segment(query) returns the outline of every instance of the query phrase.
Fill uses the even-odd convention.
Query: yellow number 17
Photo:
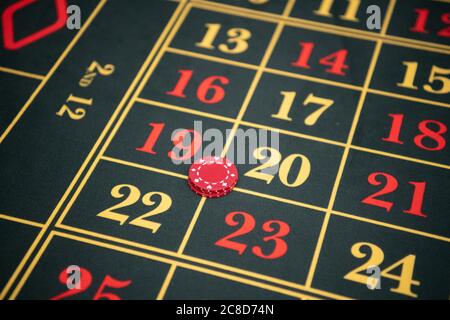
[[[316,96],[312,93],[310,93],[303,102],[303,105],[306,106],[310,104],[316,104],[321,106],[304,119],[304,124],[308,126],[313,126],[317,121],[322,114],[334,104],[334,100],[324,98]],[[270,115],[274,118],[288,121],[292,121],[292,119],[289,115],[295,99],[297,93],[293,91],[280,91],[281,95],[283,96],[283,100],[280,106],[278,113]]]

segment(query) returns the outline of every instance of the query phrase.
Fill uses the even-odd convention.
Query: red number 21
[[[376,172],[368,175],[368,181],[371,185],[378,186],[384,182],[378,178],[384,178],[385,183],[382,189],[363,199],[361,202],[366,204],[383,208],[388,212],[393,208],[394,203],[390,201],[383,200],[376,198],[378,197],[389,194],[395,191],[398,187],[398,180],[393,176],[389,174],[381,172]],[[426,183],[424,182],[409,182],[414,188],[413,196],[410,208],[402,212],[422,217],[427,217],[427,215],[422,212],[424,193],[425,193]]]

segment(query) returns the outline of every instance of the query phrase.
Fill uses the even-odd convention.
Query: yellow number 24
[[[386,278],[397,281],[400,284],[395,288],[391,288],[390,291],[412,297],[417,298],[417,294],[413,293],[411,289],[411,285],[419,286],[420,282],[413,279],[414,266],[415,262],[415,255],[410,254],[399,260],[393,264],[381,270],[380,276]],[[365,258],[369,254],[362,251],[361,249],[365,247],[369,249],[370,254],[366,262],[360,266],[345,275],[344,279],[364,284],[368,284],[373,278],[365,274],[370,267],[379,266],[384,262],[384,254],[383,250],[374,244],[366,242],[359,242],[352,245],[351,252],[354,257],[361,259]],[[401,266],[400,275],[390,273]],[[376,283],[371,283],[372,285],[376,285]]]

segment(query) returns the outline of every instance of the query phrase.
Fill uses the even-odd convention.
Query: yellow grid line
[[[331,210],[331,213],[335,213],[342,216],[356,220],[363,221],[397,230],[428,237],[448,242],[450,238],[444,236],[418,230],[397,225],[366,218],[354,214],[333,210]],[[247,194],[279,202],[313,210],[326,213],[329,209],[309,204],[302,202],[263,193],[238,187],[234,187],[233,191]],[[173,177],[186,180],[189,178],[185,175],[182,175],[174,172],[140,164],[107,156],[104,156],[100,158],[105,161],[113,162],[122,165],[132,167]]]
[[[234,123],[235,119],[218,115],[184,107],[169,104],[150,99],[140,98],[136,98],[136,101],[149,106],[168,109],[213,119],[230,123]],[[290,136],[341,147],[345,147],[346,143],[301,133],[270,126],[247,121],[241,119],[240,125],[273,131]],[[351,144],[350,148],[356,150],[369,153],[381,155],[388,157],[400,159],[410,162],[419,163],[424,165],[437,167],[445,169],[450,169],[450,165],[435,162],[407,156],[395,153],[387,152],[366,147],[359,146]]]
[[[243,103],[235,120],[228,139],[227,140],[223,149],[221,156],[225,156],[232,142],[244,114],[260,80],[264,71],[263,69],[266,65],[278,39],[284,26],[282,22],[279,22],[271,38],[251,84],[244,99]],[[182,254],[199,217],[202,209],[206,201],[206,197],[202,197],[200,202],[188,227],[178,251],[179,254]],[[283,14],[288,14],[292,8],[294,1],[292,0],[288,0]],[[169,286],[171,279],[171,277],[166,279]]]
[[[295,289],[302,290],[329,298],[334,299],[351,299],[350,297],[337,294],[327,291],[314,288],[307,288],[301,284],[285,280],[275,277],[220,263],[195,257],[177,252],[159,248],[152,246],[107,235],[79,228],[63,225],[59,225],[58,228],[79,234],[117,243],[122,245],[129,246],[161,255],[169,256],[169,258],[158,256],[161,259],[165,259],[165,263],[172,263],[171,259],[177,258],[188,262],[183,262],[187,266],[195,266],[194,263],[200,264],[211,268],[215,268],[260,280],[270,282],[276,285],[283,286]],[[246,280],[248,279],[238,276],[236,278]],[[175,264],[180,262],[173,260]],[[161,300],[163,297],[161,294]]]
[[[291,78],[298,79],[321,84],[328,85],[350,90],[359,91],[363,90],[363,86],[354,85],[336,81],[300,74],[288,71],[280,70],[268,67],[263,67],[263,72]],[[170,48],[166,51],[176,54],[214,62],[251,70],[258,70],[262,68],[248,63],[244,63],[229,59],[219,58],[209,55],[181,49]],[[427,99],[393,92],[370,88],[367,88],[367,92],[372,94],[386,96],[404,100],[437,106],[439,107],[450,108],[450,103]],[[141,97],[140,99],[145,99]]]
[[[327,293],[320,290],[316,290],[310,291],[306,290],[308,294],[301,293],[266,284],[248,279],[217,271],[167,258],[122,247],[115,245],[81,237],[77,235],[73,235],[59,231],[51,231],[40,251],[31,264],[26,273],[26,279],[30,276],[32,271],[41,258],[46,249],[52,240],[56,237],[60,237],[87,244],[108,249],[119,252],[124,253],[167,264],[173,266],[195,271],[219,277],[253,286],[262,288],[294,297],[312,299],[319,299],[316,297],[309,295],[309,293],[320,295],[331,298],[344,299],[350,299],[347,297],[337,295],[327,296]],[[156,299],[162,299],[163,297],[161,290]],[[163,287],[168,286],[168,282],[164,281]]]
[[[294,17],[284,17],[278,14],[255,10],[228,4],[206,1],[208,0],[193,0],[193,2],[203,9],[218,9],[226,13],[236,13],[246,17],[255,17],[263,21],[272,22],[280,19],[284,19],[287,25],[298,26],[309,28],[327,33],[336,33],[347,34],[356,38],[365,38],[369,37],[381,40],[384,42],[408,48],[419,48],[422,50],[437,51],[442,52],[450,50],[450,46],[429,41],[416,40],[416,39],[386,34],[386,31],[378,33],[358,29],[335,25],[331,23],[326,23]],[[391,5],[392,1],[388,4]]]
[[[65,225],[60,225],[59,228],[79,234],[87,235],[93,237],[118,243],[122,245],[131,246],[140,249],[168,256],[174,258],[182,259],[188,261],[187,265],[193,265],[189,263],[196,263],[204,265],[210,268],[216,268],[230,272],[257,279],[270,282],[278,285],[306,291],[326,297],[334,299],[349,299],[349,297],[311,287],[305,287],[305,285],[285,280],[275,277],[220,263],[184,254],[180,254],[176,252],[147,245],[95,232]],[[341,212],[333,211],[332,214],[355,220],[372,223],[384,227],[395,227],[391,225],[372,220],[359,217]],[[449,238],[436,237],[435,235],[430,234],[407,228],[392,228],[414,234],[427,237],[438,240],[449,242]]]
[[[44,225],[41,223],[36,222],[29,220],[15,217],[10,215],[4,214],[0,214],[0,219],[8,220],[9,221],[23,224],[39,228],[42,228]]]
[[[379,55],[381,51],[382,44],[382,40],[377,40],[377,43],[371,59],[368,71],[364,82],[364,86],[358,104],[356,112],[353,119],[352,126],[349,133],[346,145],[341,161],[331,195],[327,209],[327,212],[324,219],[317,244],[307,277],[306,284],[307,287],[311,287],[314,276],[324,241],[330,218],[332,209],[335,201],[345,166],[352,142],[363,106],[369,85],[376,66]],[[386,30],[388,25],[395,5],[395,1],[391,1],[387,10],[382,30]]]
[[[403,228],[404,229],[409,232],[411,232],[411,229]],[[335,214],[339,214],[343,215],[343,213],[338,213],[332,212]],[[134,99],[137,101],[139,100],[137,99],[142,100],[139,98]],[[103,157],[105,161],[108,157]],[[146,81],[142,81],[142,83],[146,83]],[[123,115],[126,115],[127,111],[126,113],[125,111]],[[374,222],[372,223],[379,224],[379,222],[374,223],[376,222]],[[170,281],[166,284],[168,285]],[[164,50],[161,50],[161,52],[164,51]],[[348,146],[348,143],[345,145]],[[114,135],[109,136],[111,137]],[[168,51],[170,50],[165,50],[167,51]],[[151,72],[148,73],[151,74]],[[138,91],[139,90],[135,91],[138,92]],[[118,122],[121,123],[121,121]],[[353,215],[348,215],[351,216]],[[181,18],[180,20],[182,20]],[[141,102],[143,101],[139,101]],[[179,111],[178,109],[177,111]],[[95,167],[94,165],[93,167]],[[400,228],[402,228],[401,226]],[[293,2],[292,1],[292,3],[293,3]],[[266,53],[267,53],[267,52],[266,51]],[[259,68],[258,69],[259,71]],[[148,78],[147,79],[148,81]],[[132,98],[132,100],[133,100],[133,99]],[[244,110],[244,112],[245,112],[245,111]],[[243,112],[242,113],[243,115]],[[241,118],[242,118],[242,117],[241,116]],[[123,119],[122,118],[122,120],[123,120]],[[223,121],[223,120],[222,119],[222,121]],[[238,122],[238,121],[237,120],[237,122]],[[118,128],[118,127],[117,126],[117,128]],[[109,140],[109,142],[110,142],[110,141]],[[109,144],[109,143],[108,142],[108,144]],[[106,145],[106,144],[105,143],[105,145]],[[351,146],[351,145],[350,144],[350,146]],[[106,148],[105,147],[105,149],[106,149]],[[161,172],[160,171],[160,173],[161,173]],[[167,172],[166,171],[166,173],[167,173]],[[359,217],[358,216],[358,218],[359,218]],[[428,233],[428,235],[429,235],[429,234]],[[174,268],[174,270],[175,270],[175,269]]]
[[[364,222],[397,230],[421,236],[446,242],[450,242],[450,237],[442,236],[414,229],[388,223],[372,219],[366,218],[352,214],[334,210],[331,211],[332,214],[358,221]]]
[[[45,79],[45,76],[38,74],[24,71],[11,68],[4,67],[0,66],[0,72],[2,72],[19,76],[33,79],[37,80],[41,80],[41,81]]]

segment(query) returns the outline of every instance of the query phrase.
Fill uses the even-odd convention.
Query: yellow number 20
[[[261,165],[245,173],[245,176],[266,181],[267,184],[271,183],[274,177],[274,174],[268,173],[263,171],[274,167],[280,165],[278,172],[279,178],[283,185],[290,187],[297,187],[305,183],[309,176],[311,171],[311,165],[309,159],[305,156],[301,154],[292,154],[288,156],[282,161],[282,156],[280,152],[274,148],[264,147],[255,149],[253,155],[257,160],[264,161]],[[287,180],[293,164],[296,159],[301,159],[301,165],[294,181],[290,182]],[[266,154],[270,152],[270,156]]]

